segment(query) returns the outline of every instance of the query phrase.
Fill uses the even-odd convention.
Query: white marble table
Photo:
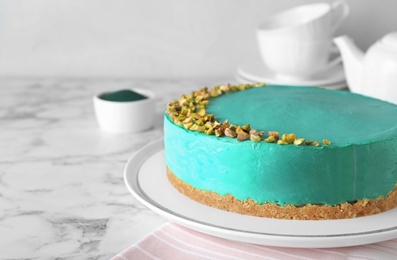
[[[123,180],[123,169],[130,156],[148,142],[162,136],[162,111],[168,101],[192,90],[221,83],[234,83],[232,76],[230,80],[218,79],[155,80],[103,80],[99,79],[87,80],[6,78],[0,80],[0,255],[0,259],[108,259],[143,237],[166,221],[140,204],[128,191]],[[158,119],[155,127],[151,130],[143,133],[118,135],[107,133],[100,130],[95,119],[92,102],[92,95],[100,92],[135,87],[151,89],[160,97],[157,105]]]

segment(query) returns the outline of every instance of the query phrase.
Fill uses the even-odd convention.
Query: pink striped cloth
[[[359,246],[327,249],[284,248],[256,245],[232,241],[208,235],[186,228],[172,222],[168,222],[161,226],[143,239],[112,258],[112,260],[122,260],[137,259],[141,260],[150,259],[182,259],[186,260],[195,259],[397,259],[397,239],[382,242],[373,244]]]

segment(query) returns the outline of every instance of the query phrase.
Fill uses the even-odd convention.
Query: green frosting
[[[259,203],[273,202],[282,205],[288,204],[303,205],[308,203],[334,205],[347,201],[352,202],[363,198],[374,199],[380,196],[385,196],[395,187],[397,176],[397,106],[385,102],[344,91],[334,91],[316,88],[277,86],[267,86],[233,93],[228,93],[212,99],[207,107],[207,113],[212,114],[220,121],[228,119],[230,123],[237,125],[251,124],[251,128],[263,131],[277,131],[281,134],[286,133],[294,133],[299,137],[315,141],[330,140],[332,145],[319,147],[307,146],[283,145],[263,142],[257,143],[248,140],[240,142],[233,138],[212,136],[186,130],[176,125],[165,115],[164,131],[165,137],[165,155],[167,164],[177,177],[199,189],[217,192],[222,195],[230,194],[241,200],[250,198]]]

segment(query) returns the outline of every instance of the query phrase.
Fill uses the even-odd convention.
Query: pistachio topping
[[[305,145],[314,146],[319,146],[322,144],[318,141],[313,141],[309,140],[305,142],[307,144]]]
[[[303,144],[305,140],[304,138],[296,138],[293,143],[295,144],[293,145],[298,145],[296,146]]]
[[[294,142],[296,138],[295,134],[293,133],[289,133],[291,134],[283,134],[282,137],[282,141],[283,141],[289,144]]]
[[[237,134],[234,127],[233,128],[231,127],[227,127],[225,130],[225,136],[227,136],[233,138],[237,136]]]
[[[261,137],[258,135],[250,135],[250,140],[254,142],[260,142],[261,141]]]
[[[277,141],[277,144],[282,145],[286,145],[290,144],[286,141],[281,139]]]
[[[270,136],[268,137],[263,141],[270,143],[276,142],[276,138],[274,136]]]
[[[328,146],[329,145],[332,143],[328,140],[326,139],[323,139],[323,143]]]
[[[256,142],[260,142],[262,140],[261,135],[262,137],[264,133],[263,131],[259,131],[252,129],[254,130],[250,130],[250,137],[251,141]]]
[[[305,140],[304,138],[297,138],[294,133],[285,133],[280,137],[280,133],[276,131],[269,131],[265,137],[264,131],[260,131],[255,129],[251,129],[251,125],[248,123],[241,126],[230,124],[228,120],[221,122],[217,120],[215,115],[207,113],[206,107],[212,98],[215,98],[229,92],[243,91],[255,87],[264,87],[265,83],[257,83],[255,84],[248,84],[230,85],[230,84],[215,86],[210,89],[206,87],[189,94],[181,95],[180,100],[174,100],[167,105],[166,113],[171,119],[174,124],[183,128],[189,131],[194,131],[218,137],[225,136],[231,138],[235,138],[239,141],[250,140],[254,142],[259,142],[263,141],[269,143],[276,143],[282,145],[286,145],[290,144],[299,145],[319,146],[322,144],[318,141]],[[323,138],[323,144],[327,146],[332,143],[328,140]]]
[[[275,140],[278,140],[279,138],[279,132],[273,131],[269,131],[268,134],[270,138],[270,136],[274,137]]]
[[[239,141],[243,141],[249,138],[250,138],[250,137],[249,133],[244,130],[244,129],[248,129],[246,126],[245,128],[243,127],[237,126],[235,131],[237,135],[237,140]]]

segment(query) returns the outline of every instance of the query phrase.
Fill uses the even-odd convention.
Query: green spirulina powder
[[[118,91],[105,93],[100,95],[99,98],[105,100],[109,101],[122,102],[138,101],[139,100],[147,99],[148,97],[138,93],[131,90],[126,90],[120,90]]]

